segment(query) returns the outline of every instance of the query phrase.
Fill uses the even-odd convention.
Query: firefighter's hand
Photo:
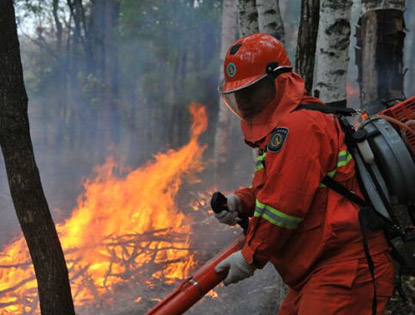
[[[226,224],[232,226],[240,222],[242,220],[238,216],[240,212],[242,207],[241,203],[241,199],[237,196],[233,194],[231,194],[226,197],[227,199],[227,206],[229,210],[224,210],[218,213],[215,213],[215,217],[217,218],[220,223]]]
[[[223,282],[225,286],[228,286],[229,284],[236,283],[240,281],[253,275],[256,268],[254,266],[247,263],[242,254],[241,251],[237,251],[229,256],[218,264],[215,268],[215,271],[218,273],[223,271],[229,269],[227,276]]]

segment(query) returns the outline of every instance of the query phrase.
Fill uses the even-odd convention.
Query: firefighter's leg
[[[334,314],[345,315],[353,314],[366,315],[372,315],[373,287],[373,282],[365,259],[352,261],[321,266],[311,277],[300,293],[300,298],[298,304],[298,315],[310,315],[319,314],[330,315]],[[388,254],[380,254],[372,257],[375,264],[375,272],[377,291],[377,314],[383,314],[390,297],[393,293],[394,269]]]
[[[381,254],[372,257],[375,265],[375,271],[377,298],[377,314],[384,314],[388,303],[394,292],[394,284],[395,272],[392,260],[388,254]],[[360,314],[360,309],[364,307],[366,314],[371,314],[371,309],[373,297],[373,281],[368,270],[367,261],[365,260],[360,260],[356,282],[353,287],[353,303],[351,306],[350,310],[352,314]],[[371,300],[368,305],[367,300]]]

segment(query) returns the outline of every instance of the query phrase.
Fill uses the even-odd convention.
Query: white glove
[[[227,199],[227,205],[229,210],[224,210],[218,213],[215,213],[215,217],[217,218],[220,223],[226,224],[232,226],[241,221],[242,220],[238,216],[242,209],[241,199],[237,196],[233,194],[231,194],[226,197]]]
[[[218,273],[223,271],[229,268],[227,276],[223,282],[225,286],[230,285],[228,284],[236,283],[240,281],[253,275],[256,268],[252,265],[248,264],[245,260],[241,252],[242,251],[237,251],[226,258],[222,261],[215,267],[215,271]]]

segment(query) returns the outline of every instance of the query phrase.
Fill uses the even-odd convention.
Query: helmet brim
[[[250,86],[254,84],[262,79],[268,75],[266,74],[261,74],[263,75],[259,75],[253,76],[239,80],[225,82],[225,80],[223,80],[220,84],[218,89],[221,94],[225,94],[232,93]]]

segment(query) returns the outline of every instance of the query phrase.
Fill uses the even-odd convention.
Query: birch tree
[[[317,36],[320,14],[320,0],[302,0],[301,7],[301,17],[298,35],[295,70],[305,79],[305,87],[308,94],[311,94],[313,82],[315,60]]]
[[[241,37],[251,34],[259,32],[258,15],[256,4],[255,0],[238,0],[238,9],[239,31]]]
[[[404,30],[405,26],[403,17],[403,13],[405,9],[405,0],[362,0],[362,7],[358,27],[356,34],[357,38],[356,61],[358,68],[358,80],[360,88],[361,107],[372,113],[374,113],[385,108],[381,102],[403,97],[403,56]]]
[[[317,40],[317,51],[315,71],[314,88],[314,94],[327,104],[345,107],[347,102],[346,88],[348,60],[348,50],[350,42],[350,20],[352,0],[321,0],[320,5],[320,19]]]
[[[28,101],[23,79],[22,67],[15,18],[15,14],[12,0],[1,0],[0,5],[0,30],[1,28],[0,64],[0,144],[4,158],[11,194],[16,213],[32,258],[38,286],[41,314],[74,314],[74,309],[67,269],[62,250],[58,237],[41,184],[39,173],[35,160],[31,140],[27,111]]]
[[[259,32],[269,34],[273,36],[279,40],[284,43],[285,39],[285,33],[284,26],[280,11],[279,4],[279,0],[256,0],[256,5],[257,9],[258,17]]]

